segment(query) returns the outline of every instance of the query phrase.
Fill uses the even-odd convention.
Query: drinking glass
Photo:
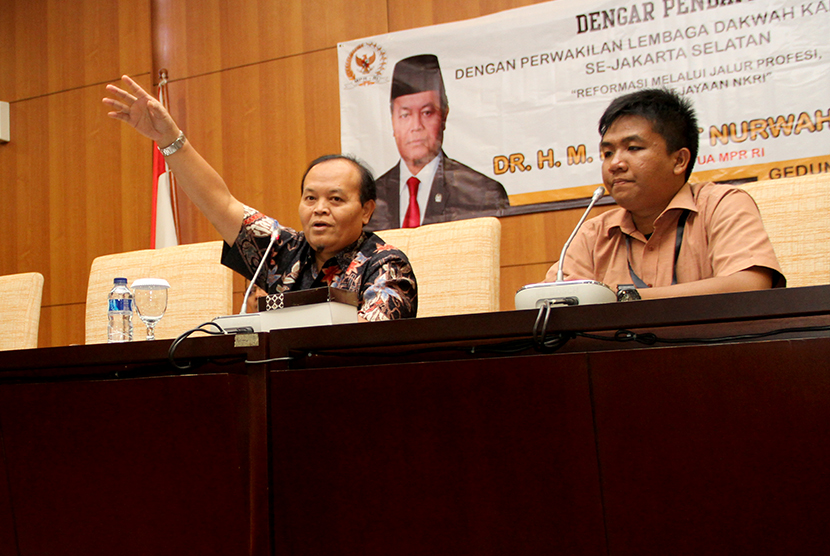
[[[136,279],[132,285],[135,305],[140,318],[147,328],[146,340],[155,340],[154,330],[156,325],[161,319],[166,311],[167,306],[169,283],[164,279],[154,278]]]

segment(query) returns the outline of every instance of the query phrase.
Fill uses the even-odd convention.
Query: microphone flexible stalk
[[[591,210],[597,201],[604,196],[605,190],[603,186],[599,186],[594,191],[590,202],[588,206],[568,239],[565,243],[561,252],[558,268],[556,282],[563,282],[564,271],[563,268],[565,255],[572,241]]]
[[[279,226],[275,219],[274,224],[274,229],[271,234],[271,239],[266,249],[263,253],[262,258],[252,278],[243,298],[240,314],[247,314],[247,302],[252,290],[270,251],[277,238],[279,237]]]

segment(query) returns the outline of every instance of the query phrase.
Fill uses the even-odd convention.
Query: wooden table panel
[[[561,366],[551,366],[551,358],[429,363],[270,373],[274,510],[276,554],[538,554],[542,553],[601,554],[605,551],[592,420],[584,355],[560,356]]]
[[[11,556],[20,556],[17,547],[16,534],[14,524],[14,515],[12,503],[10,496],[4,444],[2,433],[2,422],[0,422],[0,554]]]
[[[244,394],[244,379],[231,375],[114,381],[0,385],[0,407],[12,497],[21,553],[58,555],[163,554],[230,554],[247,545],[248,525],[246,426],[239,401]]]
[[[830,455],[830,387],[830,343],[826,340],[783,341],[601,353],[590,355],[610,554],[818,554],[830,551],[827,525],[830,521],[830,475],[827,471]]]
[[[718,340],[718,344],[663,348],[576,338],[555,353],[538,354],[527,344],[537,313],[524,311],[281,330],[255,336],[195,338],[180,344],[176,361],[194,360],[199,366],[182,372],[167,364],[168,341],[0,352],[0,553],[5,554],[424,554],[659,554],[826,553],[830,457],[829,286],[554,309],[547,332],[630,330],[701,343],[703,338],[792,328],[775,340]]]
[[[139,342],[3,352],[0,356],[0,551],[5,556],[10,542],[15,541],[21,554],[78,555],[119,555],[244,554],[263,556],[270,553],[269,536],[265,365],[242,363],[265,359],[264,336],[257,347],[236,348],[233,336],[187,339],[176,352],[178,363],[194,362],[188,371],[177,370],[166,361],[170,341]]]

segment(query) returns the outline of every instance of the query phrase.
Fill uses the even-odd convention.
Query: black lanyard
[[[686,208],[681,215],[678,220],[676,236],[673,274],[672,281],[672,285],[677,284],[676,268],[681,246],[686,223],[690,211]],[[630,277],[636,288],[640,289],[649,287],[633,270],[630,260],[631,256],[630,241],[630,236],[626,233],[627,260]]]

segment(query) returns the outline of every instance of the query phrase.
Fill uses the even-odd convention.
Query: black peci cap
[[[403,59],[397,62],[394,69],[390,101],[402,96],[428,91],[437,91],[442,99],[445,98],[445,90],[438,59],[434,54],[422,54]]]

